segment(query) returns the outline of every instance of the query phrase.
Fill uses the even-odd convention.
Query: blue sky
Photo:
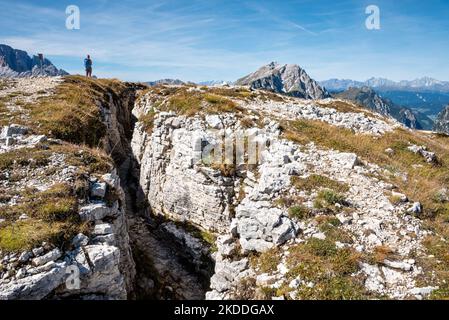
[[[428,76],[449,81],[449,0],[443,0],[341,0],[271,0],[244,1],[234,0],[126,0],[56,0],[52,1],[0,0],[0,42],[34,53],[42,52],[58,66],[72,73],[83,73],[82,58],[88,53],[92,54],[95,63],[94,74],[103,77],[117,77],[125,80],[144,81],[162,78],[177,78],[194,81],[217,79],[234,80],[271,61],[300,64],[313,77],[319,80],[331,78],[346,78],[361,80],[374,76],[400,80]],[[380,8],[381,30],[368,30],[365,26],[365,8],[372,3]],[[81,9],[81,30],[69,30],[65,29],[66,7],[73,4]]]

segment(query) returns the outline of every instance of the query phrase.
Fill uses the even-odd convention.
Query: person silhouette
[[[90,56],[91,55],[87,55],[87,57],[84,61],[85,68],[86,72],[86,77],[92,77],[92,68],[93,62]]]

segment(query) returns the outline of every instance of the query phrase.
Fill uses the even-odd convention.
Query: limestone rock
[[[106,203],[101,202],[99,203],[95,203],[84,206],[80,208],[79,213],[80,216],[83,221],[91,221],[100,220],[108,216],[112,216],[113,212],[112,208],[107,207]]]
[[[90,190],[91,196],[91,197],[104,198],[106,193],[106,183],[102,182],[97,182],[93,184],[92,185]]]
[[[61,257],[61,253],[59,249],[57,248],[49,252],[42,256],[37,257],[33,259],[32,260],[33,265],[36,266],[41,266],[49,262],[54,261]]]

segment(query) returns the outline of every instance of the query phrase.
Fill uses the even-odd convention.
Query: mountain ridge
[[[334,78],[327,80],[319,81],[320,85],[324,86],[327,90],[334,91],[346,90],[352,87],[361,87],[366,86],[375,88],[390,89],[413,90],[433,91],[442,92],[449,92],[449,81],[443,81],[428,77],[423,77],[412,80],[393,81],[386,78],[379,78],[373,77],[365,81],[359,81],[348,79],[340,79]]]
[[[40,76],[61,76],[68,75],[67,72],[54,66],[50,60],[44,58],[41,66],[41,62],[38,56],[31,56],[25,51],[16,49],[4,44],[0,44],[0,77],[6,78]]]
[[[335,95],[336,97],[341,98],[355,102],[371,110],[386,116],[391,116],[408,127],[415,129],[422,130],[424,129],[431,130],[433,125],[433,121],[425,115],[403,106],[393,103],[391,100],[381,97],[373,88],[366,86],[359,88],[352,87],[345,91]]]
[[[447,105],[438,115],[434,125],[433,130],[439,133],[449,134],[449,105]]]
[[[256,71],[242,78],[238,79],[235,83],[237,85],[245,85],[249,86],[253,89],[263,89],[296,97],[308,99],[320,99],[330,97],[330,94],[306,73],[306,71],[296,64],[286,64],[282,65],[276,62],[272,62],[267,65],[263,66]]]

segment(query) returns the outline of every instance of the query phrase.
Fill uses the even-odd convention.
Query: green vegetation
[[[50,136],[70,142],[92,146],[98,146],[105,135],[106,129],[102,121],[102,116],[100,112],[99,104],[107,107],[111,97],[117,97],[125,91],[127,87],[124,83],[117,80],[95,79],[91,79],[79,76],[69,76],[65,78],[63,83],[56,88],[56,93],[50,97],[42,98],[39,103],[26,106],[29,108],[31,119],[31,125],[35,124],[39,124],[36,130]]]
[[[297,297],[301,299],[338,300],[366,299],[370,297],[366,291],[363,284],[363,280],[353,276],[359,269],[360,254],[354,250],[349,248],[337,249],[332,241],[328,239],[323,240],[312,238],[305,242],[291,248],[287,261],[291,271],[287,275],[289,279],[294,279],[299,276],[303,281],[314,283],[313,287],[301,286],[297,292]],[[279,290],[286,290],[286,288],[282,288]]]
[[[201,90],[195,87],[184,86],[179,87],[156,86],[141,94],[148,93],[153,94],[153,102],[158,110],[163,111],[174,111],[180,114],[191,117],[199,114],[202,112],[208,114],[218,114],[226,112],[231,112],[242,113],[246,111],[237,105],[237,104],[226,96],[234,97],[242,94],[235,91],[229,91],[229,95],[226,95],[227,91],[223,90],[213,89]]]
[[[154,110],[151,110],[147,113],[139,117],[139,122],[141,122],[143,126],[143,129],[149,134],[151,134],[153,130],[155,115],[155,114]]]
[[[180,221],[175,221],[176,226],[183,229],[184,230],[194,237],[200,240],[209,246],[211,252],[215,252],[217,251],[216,242],[216,236],[212,233],[202,229],[191,223],[187,221],[182,222]]]
[[[59,246],[67,245],[70,239],[86,227],[80,220],[78,213],[78,203],[76,195],[71,187],[66,184],[56,184],[49,189],[42,192],[32,189],[27,189],[21,193],[20,204],[13,206],[3,207],[0,217],[6,219],[6,225],[0,228],[0,250],[13,251],[29,249],[43,241],[50,241]],[[17,219],[21,214],[26,214],[29,218],[22,221]]]
[[[291,181],[292,185],[297,189],[303,191],[311,191],[320,189],[325,188],[338,192],[343,193],[349,191],[349,186],[345,183],[333,180],[325,176],[320,175],[316,174],[313,174],[305,178],[303,178],[296,176],[292,176]]]
[[[37,245],[41,244],[44,241],[57,244],[64,243],[64,240],[68,240],[67,234],[70,234],[66,224],[62,223],[54,223],[50,224],[38,220],[31,219],[24,221],[11,224],[4,227],[0,228],[0,248],[5,251],[8,252],[30,249]]]
[[[325,234],[327,239],[332,242],[336,242],[347,243],[351,244],[354,242],[351,233],[347,231],[340,227],[341,223],[339,219],[334,216],[317,216],[316,221],[318,222],[318,226],[319,230]]]
[[[324,190],[320,190],[315,200],[314,201],[314,207],[317,209],[327,209],[333,211],[337,210],[336,209],[335,205],[345,205],[346,201],[344,196],[331,190],[327,189],[322,189]]]
[[[74,192],[68,184],[56,184],[48,190],[42,192],[32,189],[27,189],[21,193],[21,199],[19,205],[5,207],[0,214],[0,217],[8,219],[17,219],[21,214],[25,214],[30,217],[47,221],[65,221],[70,218],[77,217],[77,199]]]
[[[250,262],[253,268],[257,268],[261,273],[268,273],[276,271],[278,265],[281,261],[281,257],[280,252],[278,248],[273,248],[259,254],[255,253],[250,257]]]
[[[303,219],[310,218],[313,214],[311,210],[305,206],[301,205],[296,205],[291,207],[290,207],[288,211],[289,215],[290,218],[293,219],[301,220]]]
[[[21,148],[23,149],[18,149],[8,152],[0,154],[0,170],[10,170],[16,167],[23,167],[30,166],[31,168],[35,168],[45,166],[49,162],[49,158],[52,153],[47,150],[36,148],[29,149],[27,148]]]

